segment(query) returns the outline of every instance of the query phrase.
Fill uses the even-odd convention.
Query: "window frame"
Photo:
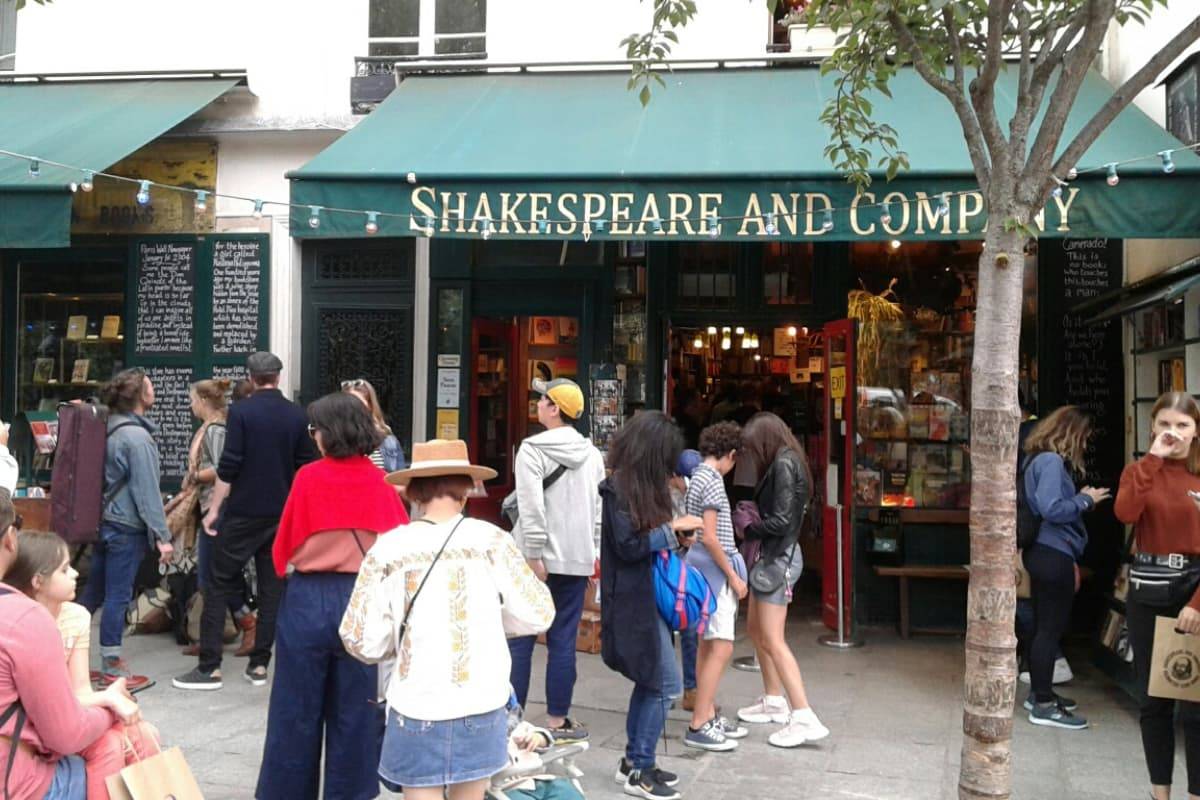
[[[437,34],[436,29],[437,2],[456,2],[456,0],[418,0],[418,34],[414,36],[380,37],[368,36],[368,46],[379,45],[416,44],[418,59],[438,56],[437,49],[439,42],[472,39],[482,39],[484,46],[480,53],[486,53],[487,29],[487,13],[485,8],[484,19],[484,30],[473,32]],[[477,55],[476,53],[457,53],[453,56],[467,58]],[[12,0],[0,0],[1,4]]]

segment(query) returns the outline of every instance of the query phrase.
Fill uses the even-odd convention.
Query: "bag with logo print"
[[[1176,617],[1158,616],[1156,620],[1148,688],[1148,694],[1153,697],[1200,702],[1200,635],[1186,634],[1176,630]]]

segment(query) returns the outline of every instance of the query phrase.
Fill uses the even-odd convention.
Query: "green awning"
[[[292,233],[298,237],[364,236],[365,215],[336,209],[397,214],[379,218],[380,235],[416,235],[432,217],[437,236],[478,236],[484,227],[475,217],[488,217],[497,237],[582,238],[585,219],[603,220],[588,233],[608,237],[707,238],[711,233],[701,220],[715,214],[722,219],[719,239],[735,240],[762,234],[769,213],[784,238],[836,240],[980,237],[986,219],[978,194],[951,198],[949,216],[935,216],[940,193],[972,190],[974,178],[958,122],[947,102],[910,70],[901,71],[892,84],[893,99],[873,98],[876,117],[896,128],[913,168],[890,183],[876,182],[862,205],[891,198],[891,223],[884,225],[879,208],[853,208],[854,190],[831,167],[823,152],[830,135],[818,118],[833,89],[833,79],[810,67],[676,71],[644,110],[626,86],[627,73],[489,73],[408,77],[373,114],[300,169],[290,173],[292,203],[320,206],[319,225],[310,227],[308,208],[293,210]],[[1134,106],[1122,113],[1080,163],[1085,167],[1150,155],[1152,159],[1122,167],[1119,187],[1107,187],[1103,173],[1084,175],[1048,206],[1043,224],[1048,236],[1176,237],[1200,235],[1200,207],[1193,203],[1200,158],[1188,151],[1175,154],[1176,174],[1165,176],[1154,153],[1182,145]],[[1066,130],[1068,139],[1115,90],[1097,73],[1088,76]],[[1000,113],[1014,106],[1015,68],[1002,75],[997,91]],[[834,230],[823,230],[825,208],[834,210]],[[548,230],[530,222],[548,218]]]
[[[0,84],[0,149],[80,167],[103,170],[172,128],[237,84],[237,79],[160,79],[146,80]],[[70,184],[81,179],[80,173],[41,163],[39,177],[30,177],[28,161],[0,155],[0,248],[69,247],[72,200]]]

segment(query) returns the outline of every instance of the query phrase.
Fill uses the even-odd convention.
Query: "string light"
[[[113,174],[49,160],[36,156],[0,149],[0,156],[26,160],[31,178],[40,177],[42,164],[81,173],[82,181],[67,183],[70,190],[93,191],[96,176],[138,185],[136,197],[139,204],[149,204],[151,187],[193,193],[199,210],[205,206],[209,196],[254,203],[254,218],[262,218],[264,206],[269,203],[290,209],[305,208],[299,204],[259,199],[190,188]],[[1159,160],[1163,174],[1174,174],[1177,166],[1172,156],[1179,152],[1193,152],[1200,149],[1200,141],[1191,144],[1125,160],[1083,169],[1073,166],[1066,171],[1066,181],[1075,181],[1080,175],[1105,171],[1109,185],[1116,186],[1119,182],[1118,168],[1123,165],[1151,160]],[[925,196],[868,203],[857,203],[846,208],[827,208],[823,210],[822,233],[831,230],[833,213],[879,209],[879,221],[889,227],[894,220],[892,202],[899,202],[905,206],[928,201]],[[780,235],[777,213],[745,215],[720,215],[709,213],[700,220],[701,230],[714,237],[719,237],[723,221],[737,222],[754,219],[760,222],[766,235]],[[980,194],[978,187],[950,192],[941,192],[936,214],[939,219],[949,213],[949,198]],[[578,224],[579,220],[540,220],[511,220],[519,227],[522,223],[536,226],[542,234],[548,233],[552,223]],[[321,208],[328,213],[365,215],[372,213],[365,209]],[[582,223],[591,225],[593,233],[604,233],[607,220],[585,218]],[[663,234],[663,220],[656,217],[648,221],[654,234]],[[458,222],[461,231],[462,219],[451,217],[429,217],[432,223]],[[403,219],[405,214],[376,211],[376,225],[380,217]],[[1052,191],[1053,196],[1060,197],[1064,186],[1055,175],[1056,185]],[[695,218],[673,219],[671,223],[682,222],[685,226],[696,223]],[[405,179],[411,184],[417,183],[416,173],[408,172]],[[435,225],[425,225],[426,236],[432,236]],[[489,236],[496,231],[493,225],[484,227]]]
[[[424,225],[423,230],[424,235],[428,238],[432,238],[434,234],[434,222],[432,217],[426,214],[423,218]]]
[[[366,234],[372,236],[378,233],[379,229],[378,218],[378,213],[374,211],[367,212],[367,217],[364,229]]]
[[[320,216],[321,212],[321,207],[317,206],[310,206],[310,215],[308,221],[309,228],[315,229],[319,228],[321,224],[321,220]]]
[[[205,213],[207,210],[207,200],[208,192],[204,190],[197,190],[194,205],[196,213],[201,214]]]

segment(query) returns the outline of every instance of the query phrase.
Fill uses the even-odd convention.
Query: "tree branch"
[[[995,86],[1003,61],[1005,51],[1004,36],[1007,21],[1011,12],[1013,0],[991,0],[988,11],[985,56],[982,69],[970,85],[971,104],[992,155],[993,167],[1002,167],[1007,160],[1007,143],[995,111]]]
[[[936,71],[926,59],[911,29],[894,8],[887,10],[887,20],[896,32],[901,45],[912,59],[914,67],[922,78],[950,101],[958,116],[980,188],[986,193],[990,181],[992,160],[989,156],[988,143],[980,126],[980,120],[958,84]],[[963,68],[957,61],[955,65],[956,72]]]
[[[1063,174],[1079,160],[1116,116],[1126,107],[1193,43],[1200,37],[1200,16],[1197,16],[1124,83],[1095,114],[1073,139],[1054,165],[1052,172],[1056,175]],[[1052,188],[1052,183],[1045,188]]]

